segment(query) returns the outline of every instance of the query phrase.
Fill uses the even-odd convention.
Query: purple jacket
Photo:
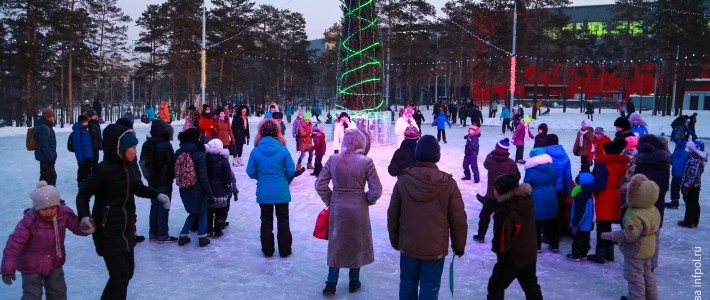
[[[67,229],[80,236],[88,236],[80,230],[78,217],[69,207],[60,205],[57,213],[56,222],[44,220],[38,216],[37,211],[31,209],[25,212],[23,219],[19,222],[14,231],[9,237],[3,255],[1,269],[2,275],[13,275],[17,269],[23,273],[38,274],[46,276],[53,270],[64,265],[66,256],[64,242]],[[57,236],[55,237],[54,226],[57,226]]]
[[[527,134],[530,139],[534,138],[532,134],[529,129],[530,128],[523,123],[525,122],[520,122],[518,126],[515,129],[514,133],[512,137],[513,144],[516,146],[524,146],[525,139]]]

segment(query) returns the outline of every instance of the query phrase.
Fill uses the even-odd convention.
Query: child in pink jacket
[[[48,299],[67,299],[67,290],[62,267],[66,259],[64,244],[66,229],[68,229],[77,235],[86,236],[94,231],[93,225],[82,229],[77,215],[68,207],[60,204],[60,196],[56,188],[43,181],[39,181],[35,190],[29,195],[33,202],[33,208],[26,211],[24,216],[8,239],[3,255],[1,269],[2,279],[5,284],[10,285],[16,279],[14,271],[18,270],[22,273],[23,299],[41,299],[43,286]]]

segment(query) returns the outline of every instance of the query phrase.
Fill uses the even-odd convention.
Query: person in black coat
[[[538,133],[535,137],[534,140],[534,144],[533,148],[543,147],[547,146],[545,144],[545,140],[547,136],[548,131],[548,127],[546,123],[541,123],[538,127]]]
[[[97,164],[99,160],[99,151],[102,150],[102,141],[103,141],[101,129],[100,124],[98,120],[98,116],[96,114],[93,110],[86,111],[86,115],[89,119],[89,126],[88,124],[90,134],[93,152],[93,165]]]
[[[616,126],[616,131],[615,136],[613,142],[618,143],[625,143],[627,137],[634,136],[634,134],[631,130],[631,126],[630,122],[627,118],[623,117],[618,117],[614,123],[615,128]]]
[[[144,185],[142,181],[140,172],[135,165],[137,139],[133,130],[117,124],[109,124],[104,131],[103,149],[114,149],[105,153],[103,161],[94,167],[84,185],[80,188],[76,198],[76,205],[82,228],[89,229],[97,227],[92,237],[98,255],[104,258],[109,274],[109,278],[103,291],[101,299],[126,299],[128,284],[133,275],[135,266],[133,249],[136,243],[134,233],[134,220],[136,208],[134,195],[145,198],[155,198],[168,210],[170,206],[170,200],[168,196]],[[90,211],[90,204],[91,197],[95,197],[94,204]]]
[[[178,246],[184,246],[192,240],[188,237],[189,230],[196,221],[198,222],[198,228],[199,246],[204,247],[210,243],[207,237],[207,207],[208,201],[214,197],[207,175],[205,155],[205,145],[199,141],[200,135],[199,129],[194,128],[190,128],[177,135],[180,142],[180,148],[175,152],[176,164],[183,152],[189,153],[193,162],[195,174],[197,178],[197,182],[194,186],[188,187],[180,187],[179,192],[185,209],[189,215],[187,217],[178,239]],[[176,171],[176,180],[181,175]]]
[[[483,119],[481,111],[480,111],[478,106],[474,106],[473,110],[470,115],[471,117],[471,122],[472,126],[474,124],[479,127],[481,127],[483,122]]]
[[[422,128],[421,124],[426,121],[424,116],[420,110],[418,108],[413,116],[413,120],[414,119],[416,124],[417,124],[419,135],[421,135],[421,128]]]
[[[626,111],[627,109],[626,115],[627,120],[629,118],[631,114],[635,112],[635,106],[632,100],[630,99],[628,99],[626,103]]]
[[[420,137],[419,130],[410,125],[404,132],[404,139],[399,148],[395,151],[388,167],[388,172],[391,176],[396,177],[402,174],[405,169],[414,167],[416,163],[415,154],[416,145]]]
[[[468,117],[468,112],[465,103],[461,103],[461,104],[459,107],[459,117],[462,129],[466,125]]]
[[[141,167],[143,167],[143,174],[148,182],[149,187],[153,188],[164,194],[171,196],[173,189],[173,181],[175,177],[174,170],[174,150],[170,142],[171,138],[168,124],[159,119],[154,119],[151,124],[150,135],[142,147],[140,162]],[[168,225],[169,211],[163,208],[157,198],[152,198],[149,219],[149,237],[151,241],[166,242],[175,242],[177,238],[169,235]]]
[[[213,237],[218,238],[224,235],[222,230],[225,226],[227,215],[229,208],[229,198],[230,192],[227,187],[231,182],[231,176],[232,172],[227,158],[229,154],[228,150],[223,148],[222,142],[218,139],[212,139],[206,146],[206,159],[207,175],[210,186],[213,192],[213,198],[208,202],[207,227],[208,234],[211,233]]]
[[[250,139],[249,122],[248,118],[250,114],[249,113],[249,108],[245,105],[241,105],[236,111],[234,116],[232,120],[232,131],[235,139],[235,143],[233,151],[230,147],[230,155],[234,156],[233,166],[243,166],[242,158],[243,148],[244,144],[248,145]]]

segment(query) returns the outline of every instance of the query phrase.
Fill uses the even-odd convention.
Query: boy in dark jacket
[[[574,237],[571,250],[566,259],[573,261],[578,261],[585,259],[590,248],[590,233],[593,228],[594,210],[594,205],[591,192],[582,192],[581,189],[577,189],[572,194],[573,199],[569,226]],[[594,177],[589,171],[581,171],[575,180],[578,185],[594,183]]]
[[[504,299],[505,290],[516,278],[525,294],[526,299],[543,299],[540,287],[537,280],[536,271],[537,254],[536,249],[536,231],[531,192],[532,188],[527,184],[519,184],[519,175],[511,173],[496,177],[494,185],[494,192],[499,207],[494,217],[494,237],[492,243],[492,251],[497,255],[497,260],[488,283],[488,299]]]
[[[403,172],[395,184],[387,214],[387,226],[392,247],[400,252],[400,276],[399,299],[437,299],[445,259],[448,254],[449,236],[454,254],[460,257],[464,255],[467,232],[467,217],[462,197],[456,182],[451,175],[438,170],[436,163],[440,160],[440,147],[432,135],[426,135],[418,142],[416,154],[416,166]]]
[[[404,139],[399,148],[395,151],[388,167],[388,172],[390,175],[395,177],[401,175],[406,168],[409,168],[414,166],[416,162],[415,157],[415,151],[417,142],[419,139],[419,129],[413,126],[408,126],[404,133]]]
[[[704,150],[704,143],[699,140],[688,143],[687,147],[690,153],[684,170],[681,184],[686,206],[686,211],[683,220],[678,222],[678,225],[682,227],[693,228],[697,227],[700,215],[699,196],[700,192],[702,175],[704,171],[704,167],[707,163],[708,155]]]
[[[315,162],[314,171],[309,175],[314,176],[318,176],[323,168],[322,161],[324,155],[326,151],[326,147],[325,136],[321,127],[317,124],[313,126],[312,132],[313,140],[314,144],[309,151],[315,151]]]
[[[494,194],[494,182],[497,177],[503,174],[512,173],[517,174],[520,179],[520,173],[516,164],[513,160],[509,158],[509,139],[505,138],[497,143],[494,150],[488,154],[484,162],[484,167],[488,172],[487,190],[485,196],[477,195],[478,201],[484,204],[479,214],[478,232],[473,237],[474,241],[481,243],[485,242],[485,236],[490,223],[490,217],[497,207]]]
[[[136,210],[134,195],[145,198],[156,198],[166,210],[170,208],[170,198],[156,190],[145,186],[142,181],[140,172],[135,164],[137,139],[133,130],[117,124],[110,124],[104,129],[103,149],[114,149],[106,152],[102,162],[95,166],[86,181],[79,190],[76,199],[76,205],[82,228],[97,228],[92,236],[98,255],[103,257],[108,270],[109,278],[102,294],[102,299],[126,299],[128,284],[133,275],[135,265],[133,249],[136,245],[133,222]],[[95,202],[91,211],[89,203],[94,196]]]
[[[465,151],[465,155],[463,161],[464,177],[460,180],[471,180],[471,170],[473,171],[474,179],[474,183],[479,183],[480,179],[477,161],[477,158],[479,150],[479,139],[481,135],[480,128],[473,124],[468,127],[468,134],[463,138],[466,139]]]
[[[140,160],[140,164],[144,176],[148,182],[148,186],[170,197],[172,195],[174,175],[174,151],[170,141],[171,137],[168,128],[169,125],[162,120],[156,119],[152,121],[150,132],[150,137],[143,143]],[[158,199],[152,198],[149,218],[149,240],[154,242],[167,243],[177,241],[177,237],[169,235],[168,225],[169,211],[163,208]]]
[[[40,175],[39,179],[45,181],[50,185],[56,186],[57,176],[55,165],[57,157],[56,144],[56,136],[53,129],[56,117],[54,112],[48,108],[43,110],[41,116],[36,120],[35,127],[34,138],[37,143],[38,147],[34,152],[35,159],[39,162],[40,168]]]

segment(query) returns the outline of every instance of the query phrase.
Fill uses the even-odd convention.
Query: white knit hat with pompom
[[[46,181],[41,181],[36,184],[36,189],[30,193],[30,197],[33,203],[34,210],[39,210],[50,207],[60,205],[60,195],[56,187],[48,185]]]

